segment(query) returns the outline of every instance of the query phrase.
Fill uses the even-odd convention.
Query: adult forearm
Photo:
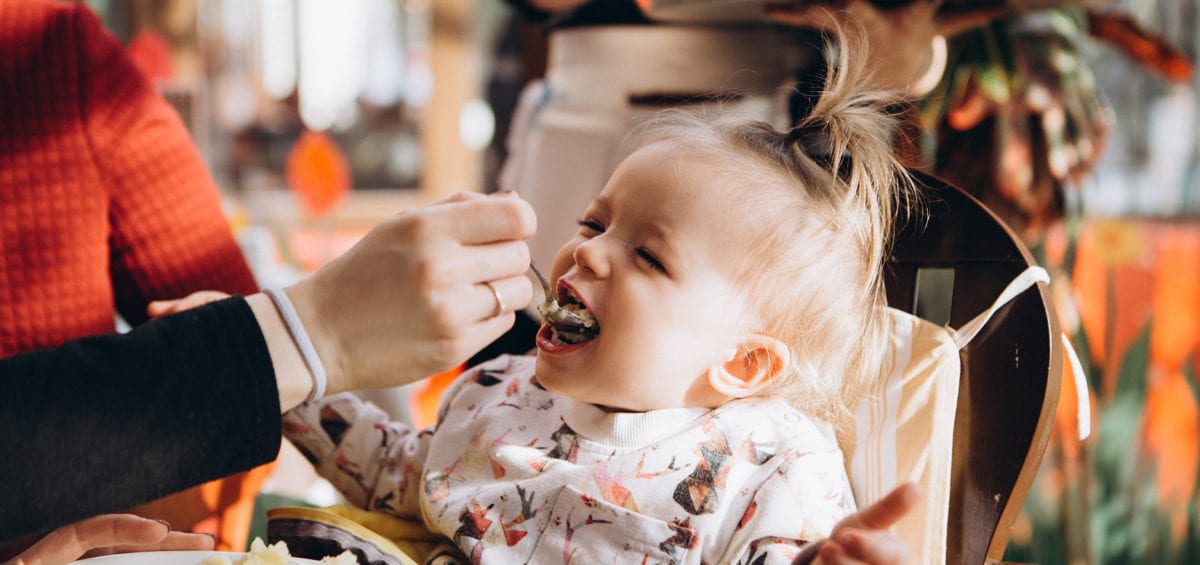
[[[238,297],[148,323],[127,334],[113,334],[71,342],[63,346],[0,360],[0,459],[0,534],[0,542],[65,524],[100,513],[116,511],[272,460],[280,440],[279,399],[270,357],[252,309]]]

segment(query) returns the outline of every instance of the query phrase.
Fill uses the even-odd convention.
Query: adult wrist
[[[336,320],[322,314],[329,311],[336,312],[337,303],[323,309],[320,303],[320,284],[312,284],[313,280],[322,274],[318,273],[301,281],[286,289],[287,294],[291,299],[301,323],[302,323],[325,370],[325,395],[332,394],[354,389],[347,386],[342,376],[347,373],[343,364],[346,360],[339,353],[347,351],[347,344],[343,344],[338,341],[339,334],[336,330]]]
[[[273,368],[279,395],[281,412],[285,412],[302,403],[310,394],[313,389],[313,379],[300,351],[288,331],[286,324],[271,300],[266,294],[259,293],[246,297],[246,301],[252,310],[266,343]]]
[[[323,396],[326,391],[326,374],[324,366],[306,329],[288,295],[283,289],[265,289],[264,293],[270,298],[283,321],[294,345],[300,354],[312,380],[312,388],[304,401],[310,402]]]

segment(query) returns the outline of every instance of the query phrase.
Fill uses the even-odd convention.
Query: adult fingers
[[[502,315],[488,318],[473,324],[464,335],[462,341],[463,353],[459,362],[464,361],[490,344],[506,332],[511,329],[515,321],[515,313],[509,312]]]
[[[482,300],[473,301],[472,304],[479,304],[484,306],[476,311],[469,313],[472,320],[483,320],[509,313],[522,309],[529,304],[532,298],[532,284],[527,277],[519,275],[488,281],[475,285],[477,293],[483,296]]]
[[[835,527],[835,533],[843,528],[875,529],[879,530],[889,528],[916,506],[923,496],[923,489],[916,483],[906,483],[897,487],[881,499],[862,510],[846,518]]]
[[[147,544],[121,545],[97,549],[87,553],[88,557],[104,555],[140,552],[147,551],[203,551],[212,550],[216,544],[214,538],[208,534],[172,531],[161,541]]]
[[[215,546],[215,538],[209,534],[173,531],[157,546],[156,550],[167,550],[171,551],[188,550],[212,550]]]
[[[458,192],[438,202],[439,203],[449,203],[466,201],[470,200],[486,198],[483,194],[471,192]]]
[[[54,565],[66,563],[76,560],[92,549],[127,544],[137,545],[155,543],[164,539],[169,532],[169,527],[164,523],[128,514],[109,514],[95,517],[60,528],[47,535],[17,557],[16,562],[28,565]]]
[[[147,314],[151,319],[168,315],[175,312],[178,304],[182,299],[176,299],[172,300],[159,300],[150,302],[147,307]]]
[[[503,195],[459,201],[430,208],[429,213],[438,214],[450,218],[452,235],[463,244],[480,244],[512,240],[521,240],[532,236],[536,228],[536,216],[530,204],[513,193],[504,193]]]
[[[229,297],[229,294],[214,290],[203,290],[195,292],[183,298],[170,300],[160,300],[151,302],[147,308],[147,314],[152,318],[161,317],[197,307]]]
[[[447,263],[443,275],[449,280],[459,280],[475,283],[516,276],[522,276],[529,270],[530,256],[528,245],[522,241],[507,241],[505,242],[466,246],[458,249],[454,258],[443,255],[442,259]]]
[[[529,248],[522,240],[471,246],[445,246],[429,251],[415,277],[422,291],[442,297],[430,305],[445,311],[435,318],[456,326],[494,316],[498,313],[514,311],[528,305],[532,297],[532,283],[525,275],[529,268]]]

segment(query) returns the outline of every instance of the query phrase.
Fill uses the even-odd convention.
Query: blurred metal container
[[[680,23],[735,24],[758,23],[771,21],[765,14],[767,7],[798,5],[804,3],[787,0],[637,0],[637,4],[650,19],[663,22]],[[947,11],[963,11],[1011,4],[1006,0],[944,0],[941,9]],[[1031,0],[1012,7],[1021,11],[1038,8],[1070,4],[1079,0]],[[880,9],[894,8],[929,0],[868,0]],[[811,3],[838,6],[842,2],[825,0],[812,0]]]

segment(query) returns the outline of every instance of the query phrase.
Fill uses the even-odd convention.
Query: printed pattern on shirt
[[[465,374],[445,396],[436,429],[421,434],[389,420],[380,411],[352,396],[335,396],[298,408],[286,416],[288,436],[310,456],[321,472],[358,505],[416,519],[453,540],[473,562],[506,562],[788,563],[803,544],[826,536],[835,523],[854,509],[839,449],[806,417],[780,400],[733,401],[699,416],[679,419],[652,440],[634,444],[601,441],[572,427],[572,411],[583,403],[554,395],[536,383],[533,358],[503,356]],[[338,442],[328,434],[330,413],[337,414]]]

